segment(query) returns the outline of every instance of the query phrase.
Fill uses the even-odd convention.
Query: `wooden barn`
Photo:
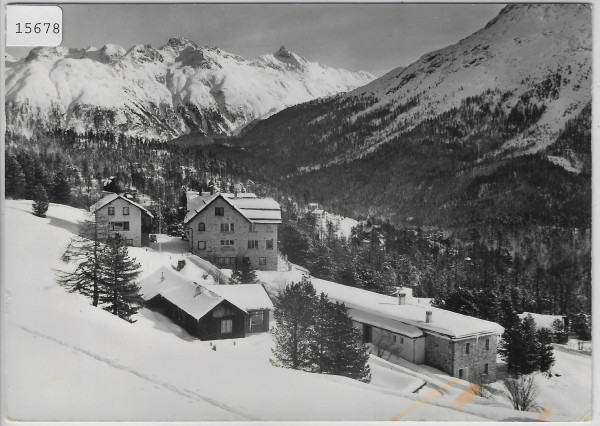
[[[166,267],[162,267],[140,282],[141,292],[149,308],[168,316],[173,322],[179,325],[192,335],[202,340],[211,340],[237,338],[244,337],[248,334],[268,331],[270,311],[273,307],[272,303],[263,287],[259,284],[211,285],[198,284],[190,280],[180,273]]]

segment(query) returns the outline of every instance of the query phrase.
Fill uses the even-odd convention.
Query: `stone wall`
[[[462,379],[466,380],[481,381],[486,382],[495,380],[496,370],[497,335],[488,335],[458,340],[451,340],[451,339],[427,333],[425,347],[425,363],[441,370],[455,377],[461,377],[461,369],[462,371]],[[485,372],[485,364],[487,364],[487,375]],[[485,343],[489,339],[489,348]]]
[[[255,224],[255,230],[250,230],[250,222],[223,199],[218,198],[207,207],[188,223],[189,229],[189,245],[192,252],[222,268],[234,268],[230,260],[235,258],[238,263],[244,257],[248,257],[255,269],[264,270],[277,270],[277,224]],[[221,223],[226,224],[233,224],[234,232],[221,232]],[[215,216],[215,208],[223,208],[224,216]],[[257,248],[249,248],[248,241],[257,241]],[[206,242],[206,249],[199,249],[198,242]],[[233,241],[233,245],[222,245],[220,241]],[[205,226],[204,231],[199,231],[198,226],[202,222]],[[273,248],[267,249],[267,241],[272,241]],[[260,258],[264,258],[264,264],[261,264]]]
[[[469,338],[455,341],[453,376],[460,377],[460,369],[463,369],[463,379],[477,382],[482,381],[486,382],[495,380],[496,370],[497,340],[497,335],[488,335],[486,336]],[[488,364],[487,373],[485,373],[485,364]],[[489,341],[489,349],[487,349],[486,341]],[[470,346],[467,354],[467,344]]]

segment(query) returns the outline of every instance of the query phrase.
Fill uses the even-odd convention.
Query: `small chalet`
[[[201,285],[193,282],[180,273],[166,267],[162,267],[140,282],[141,293],[149,308],[157,311],[167,316],[175,323],[182,327],[190,334],[202,340],[212,340],[244,337],[248,334],[269,331],[269,315],[273,305],[264,288],[258,284],[218,285]]]
[[[246,257],[255,269],[264,270],[277,270],[278,262],[277,239],[278,225],[282,223],[280,206],[275,200],[268,198],[260,198],[251,193],[202,193],[188,192],[187,214],[184,220],[190,251],[222,268],[233,268]]]
[[[345,304],[356,328],[361,331],[363,342],[370,345],[374,354],[380,353],[391,362],[399,363],[401,359],[417,364],[425,364],[439,369],[455,377],[466,380],[480,378],[485,381],[493,381],[495,377],[497,346],[497,340],[504,330],[501,326],[493,322],[483,320],[430,306],[427,302],[413,297],[411,289],[401,289],[397,298],[313,278],[311,282],[317,291],[326,293],[330,299]]]
[[[96,215],[96,218],[102,218],[102,222],[106,221],[105,228],[106,237],[119,233],[125,240],[127,245],[139,247],[149,245],[149,235],[151,230],[153,215],[145,208],[128,197],[114,193],[111,193],[100,200],[90,207],[90,211]]]

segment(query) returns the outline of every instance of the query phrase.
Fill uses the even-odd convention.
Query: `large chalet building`
[[[260,198],[250,193],[231,194],[227,193],[205,193],[187,192],[187,213],[184,220],[190,251],[222,268],[233,268],[246,257],[255,269],[264,270],[277,270],[278,263],[277,236],[278,225],[281,224],[281,207],[275,200],[268,198]]]

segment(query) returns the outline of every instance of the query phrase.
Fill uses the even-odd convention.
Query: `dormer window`
[[[200,232],[204,232],[205,230],[205,223],[201,222],[198,225],[198,231]]]

